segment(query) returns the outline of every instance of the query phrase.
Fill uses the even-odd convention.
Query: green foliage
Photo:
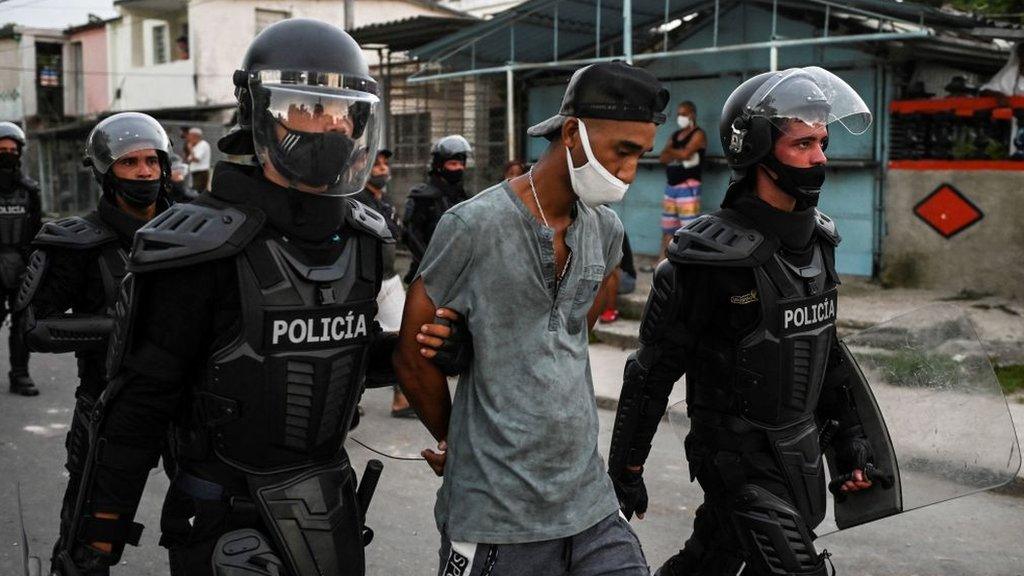
[[[998,379],[1005,393],[1011,393],[1019,391],[1024,391],[1024,365],[1017,365],[997,366],[995,370]]]
[[[1024,0],[917,0],[918,3],[938,8],[944,5],[949,5],[960,11],[992,16],[1012,21],[1020,22],[1024,21]]]

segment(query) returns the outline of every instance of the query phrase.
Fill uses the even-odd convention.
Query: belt
[[[221,502],[227,505],[231,512],[240,518],[249,519],[246,521],[256,521],[259,516],[255,504],[248,495],[233,495],[221,484],[192,475],[179,469],[173,481],[173,486],[182,493],[196,500],[202,501]]]
[[[182,492],[198,500],[226,501],[227,490],[221,484],[191,475],[186,472],[179,470],[174,480],[175,487]]]

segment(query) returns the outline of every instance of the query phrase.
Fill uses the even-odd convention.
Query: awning
[[[372,24],[352,29],[350,34],[361,46],[376,45],[383,45],[396,52],[411,50],[458,32],[478,23],[479,19],[468,17],[417,16],[399,20]]]
[[[425,64],[411,80],[420,81],[450,77],[583,64],[610,59],[645,60],[731,50],[775,49],[803,45],[906,41],[927,39],[998,56],[1004,49],[992,44],[988,38],[971,36],[972,30],[982,28],[1017,29],[1021,26],[906,2],[901,3],[879,0],[848,0],[841,3],[830,0],[622,0],[530,0],[477,24],[409,52]],[[770,37],[761,42],[738,45],[718,44],[718,17],[741,4],[757,5],[781,16],[825,23],[843,23],[843,32],[821,37],[795,38]],[[668,51],[696,29],[708,26],[715,30],[713,45],[704,48]]]

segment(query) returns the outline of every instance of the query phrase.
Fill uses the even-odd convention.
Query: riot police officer
[[[151,117],[138,113],[128,112],[114,115],[100,122],[88,136],[85,163],[90,166],[103,192],[95,210],[81,217],[73,216],[45,224],[32,242],[34,247],[16,304],[26,345],[34,351],[54,353],[75,352],[80,382],[76,390],[76,404],[66,443],[69,481],[61,509],[61,536],[56,548],[60,550],[67,533],[88,449],[88,419],[96,400],[105,387],[104,361],[109,334],[113,327],[112,313],[135,232],[144,224],[168,206],[162,192],[169,178],[169,140],[162,127]]]
[[[41,208],[38,185],[21,172],[21,160],[26,144],[25,134],[18,126],[10,122],[0,122],[0,323],[9,310],[13,314],[9,339],[10,369],[10,392],[26,396],[36,396],[39,392],[28,373],[29,351],[16,327],[18,322],[14,312],[15,299],[30,250],[30,243],[41,227]]]
[[[468,159],[472,152],[471,146],[462,135],[450,135],[442,138],[433,144],[431,151],[431,162],[426,181],[412,188],[408,197],[403,218],[404,230],[403,240],[412,254],[412,262],[405,278],[406,283],[410,283],[414,277],[441,215],[451,207],[468,198],[464,185],[464,177]]]
[[[642,470],[673,385],[685,372],[687,407],[692,426],[684,444],[691,476],[702,486],[706,498],[696,514],[693,534],[681,551],[657,571],[662,576],[691,575],[825,575],[825,559],[815,551],[812,529],[824,519],[826,501],[821,439],[832,443],[838,470],[852,476],[840,489],[851,492],[872,486],[864,471],[872,461],[871,450],[842,374],[835,327],[837,276],[834,253],[840,240],[834,221],[816,209],[824,178],[829,131],[841,126],[857,135],[867,129],[872,117],[860,97],[842,80],[822,68],[810,67],[761,74],[744,82],[729,97],[722,114],[719,134],[733,174],[722,209],[679,229],[670,246],[668,259],[658,265],[640,329],[640,348],[627,360],[608,465],[624,514],[644,516],[648,501]]]
[[[178,469],[164,506],[161,544],[169,548],[172,575],[237,574],[363,574],[364,517],[369,491],[359,491],[343,443],[355,414],[367,370],[389,365],[391,350],[374,322],[375,298],[381,284],[381,248],[391,238],[383,218],[349,197],[363,188],[377,151],[381,101],[359,46],[341,29],[316,20],[290,19],[271,25],[255,38],[234,78],[241,128],[218,144],[228,154],[257,156],[257,166],[221,163],[215,171],[211,191],[188,204],[176,204],[138,231],[118,303],[108,365],[110,382],[94,413],[95,431],[66,560],[84,570],[116,564],[126,543],[136,544],[142,527],[133,521],[148,473],[155,463],[167,428],[173,430]]]

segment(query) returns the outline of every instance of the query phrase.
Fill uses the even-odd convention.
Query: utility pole
[[[355,27],[354,18],[354,6],[355,0],[344,0],[344,29],[349,32]]]

